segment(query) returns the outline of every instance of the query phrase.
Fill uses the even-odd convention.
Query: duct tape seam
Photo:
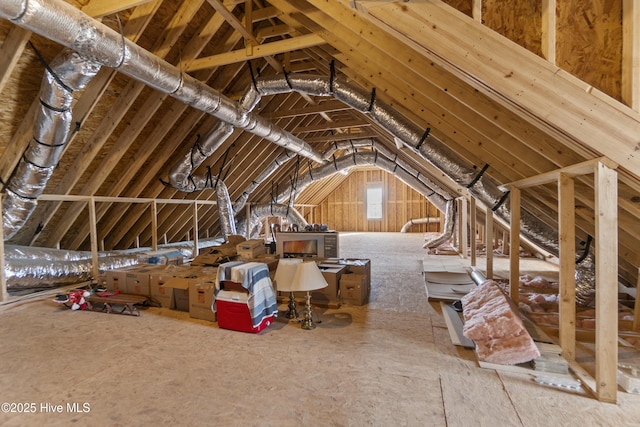
[[[286,70],[283,70],[284,77],[287,84],[290,90],[293,90],[293,87],[289,79],[288,74]]]
[[[487,162],[480,171],[466,187],[468,189],[472,188],[481,178],[490,165]]]
[[[259,93],[256,82],[256,80],[253,69],[252,64],[250,60],[247,61],[251,79],[252,81],[253,88]]]
[[[376,89],[377,88],[373,87],[371,93],[371,97],[369,105],[367,111],[370,113],[373,109],[376,98]]]
[[[54,79],[57,83],[70,93],[74,92],[72,88],[66,85],[53,70],[45,60],[39,51],[31,41],[29,41],[30,46],[32,47],[36,54],[39,60],[45,68]],[[45,105],[47,104],[42,104]]]
[[[416,146],[416,150],[419,150],[420,148],[423,144],[428,136],[429,136],[431,128],[429,127],[427,127],[425,132],[421,138],[419,142]]]
[[[330,74],[329,87],[329,91],[332,95],[334,91],[334,89],[333,89],[335,74],[335,62],[333,59],[330,63]]]
[[[589,254],[590,248],[593,238],[590,234],[587,237],[586,245],[582,255],[576,260],[575,264],[577,265],[581,263],[586,259]]]
[[[493,212],[497,211],[500,207],[506,200],[508,197],[510,193],[510,191],[506,191],[501,198],[497,203],[492,209]]]

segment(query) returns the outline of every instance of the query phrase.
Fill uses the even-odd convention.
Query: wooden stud
[[[519,263],[520,231],[521,209],[521,189],[513,187],[509,195],[510,203],[510,241],[509,243],[512,249],[510,256],[510,298],[518,305],[519,299]]]
[[[550,63],[555,64],[556,60],[556,4],[556,0],[542,0],[542,16],[541,31],[542,41],[541,46],[542,54]]]
[[[193,257],[195,258],[198,254],[199,249],[198,248],[199,243],[198,242],[199,235],[198,230],[198,202],[194,200],[193,205]]]
[[[151,219],[152,242],[152,250],[157,252],[158,246],[158,236],[157,229],[158,225],[157,220],[157,203],[155,200],[150,203]]]
[[[468,259],[468,244],[469,240],[468,231],[468,221],[467,202],[467,198],[463,197],[460,201],[460,213],[461,211],[460,220],[460,231],[461,229],[460,238],[460,250],[463,259]]]
[[[98,247],[98,238],[97,229],[96,212],[95,201],[92,197],[88,202],[89,212],[90,234],[90,242],[92,257],[92,271],[93,281],[97,282],[99,275]]]
[[[486,249],[486,279],[493,279],[493,251],[494,247],[493,234],[493,212],[490,208],[486,208],[486,225],[485,229]]]
[[[4,302],[8,301],[8,296],[6,280],[5,269],[5,258],[4,235],[4,231],[3,222],[4,213],[2,208],[3,204],[3,193],[0,193],[0,220],[2,220],[0,223],[0,301]]]
[[[595,166],[595,207],[596,273],[596,338],[595,342],[596,356],[596,393],[599,400],[610,402],[616,402],[617,385],[617,369],[618,349],[617,345],[618,327],[618,228],[618,203],[617,172],[607,166],[602,162],[598,162]]]
[[[623,26],[622,47],[623,51],[622,62],[621,94],[623,101],[635,111],[640,111],[640,97],[639,93],[640,89],[640,5],[637,0],[623,0],[622,5],[623,13],[622,22]]]
[[[471,259],[470,263],[471,267],[476,266],[476,250],[477,252],[476,244],[477,246],[476,222],[477,216],[476,201],[474,197],[470,197],[470,218],[471,240]]]
[[[633,330],[638,332],[638,328],[640,324],[640,303],[638,303],[638,297],[640,294],[637,290],[640,290],[640,266],[638,269],[637,279],[636,292],[634,300],[634,311]]]
[[[560,174],[558,181],[558,211],[559,233],[559,269],[560,273],[559,282],[559,340],[563,356],[568,360],[575,360],[575,339],[576,316],[575,293],[575,194],[573,178]]]
[[[482,23],[482,0],[472,0],[472,15],[473,19],[481,23]]]
[[[502,254],[507,255],[509,255],[511,246],[510,243],[510,235],[508,231],[503,229],[502,234]]]

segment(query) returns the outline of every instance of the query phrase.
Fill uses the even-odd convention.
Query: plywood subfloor
[[[258,336],[219,329],[215,323],[190,319],[188,314],[155,308],[144,310],[140,317],[65,311],[46,299],[0,309],[0,389],[3,402],[36,402],[38,414],[0,413],[0,425],[68,425],[115,426],[152,424],[237,426],[545,426],[636,425],[640,417],[640,396],[620,393],[617,405],[599,403],[594,399],[535,384],[528,376],[478,368],[472,351],[452,345],[439,304],[427,302],[422,277],[422,233],[341,234],[341,256],[371,258],[373,279],[370,305],[316,310],[322,321],[314,331],[301,330],[298,324],[280,320]],[[66,403],[89,403],[88,413],[68,413]],[[40,404],[63,405],[63,413],[42,413]]]

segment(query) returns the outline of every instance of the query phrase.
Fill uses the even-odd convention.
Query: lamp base
[[[296,308],[296,304],[293,292],[290,292],[290,296],[288,305],[288,309],[284,314],[285,317],[289,319],[297,319],[298,317],[298,313]]]
[[[310,301],[310,294],[311,293],[307,292],[305,312],[304,313],[304,317],[301,321],[301,328],[307,330],[311,330],[315,328],[316,324],[313,322],[311,306]]]

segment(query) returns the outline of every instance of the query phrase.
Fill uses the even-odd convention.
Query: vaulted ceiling
[[[261,77],[303,74],[338,77],[385,103],[413,126],[430,131],[423,144],[442,143],[469,169],[486,170],[484,178],[503,184],[604,156],[618,165],[620,268],[622,279],[634,284],[640,259],[640,114],[621,102],[620,87],[607,74],[588,83],[539,56],[539,39],[525,48],[469,16],[472,2],[409,1],[271,0],[105,1],[93,0],[67,2],[152,54],[235,102]],[[175,96],[105,65],[74,98],[72,133],[43,193],[51,195],[82,195],[120,197],[121,202],[101,202],[96,205],[97,230],[105,250],[151,244],[150,203],[132,203],[131,198],[158,199],[157,228],[170,241],[180,240],[193,230],[193,207],[161,202],[166,199],[217,200],[214,189],[185,193],[165,184],[173,166],[221,121],[213,115],[186,104]],[[252,112],[307,144],[318,153],[324,153],[343,142],[369,138],[455,197],[468,194],[464,184],[447,176],[438,163],[431,161],[414,148],[401,145],[379,120],[332,97],[286,92],[263,96]],[[46,29],[33,28],[5,19],[0,20],[2,47],[0,77],[3,99],[0,109],[0,178],[7,184],[32,138],[44,69],[63,48],[61,41],[52,41]],[[223,178],[232,201],[237,200],[262,172],[287,151],[284,147],[238,127],[195,172]],[[89,212],[85,202],[42,201],[25,224],[8,242],[23,245],[85,249],[89,248]],[[251,204],[264,203],[317,163],[300,155],[276,168],[248,197]],[[576,227],[580,240],[594,234],[594,180],[586,176],[576,181]],[[557,188],[542,186],[522,193],[532,214],[557,229]],[[345,176],[340,174],[306,189],[295,202],[318,205]],[[215,205],[199,205],[199,236],[220,233],[219,216]],[[2,14],[21,2],[0,0]],[[485,6],[486,17],[498,16]]]

